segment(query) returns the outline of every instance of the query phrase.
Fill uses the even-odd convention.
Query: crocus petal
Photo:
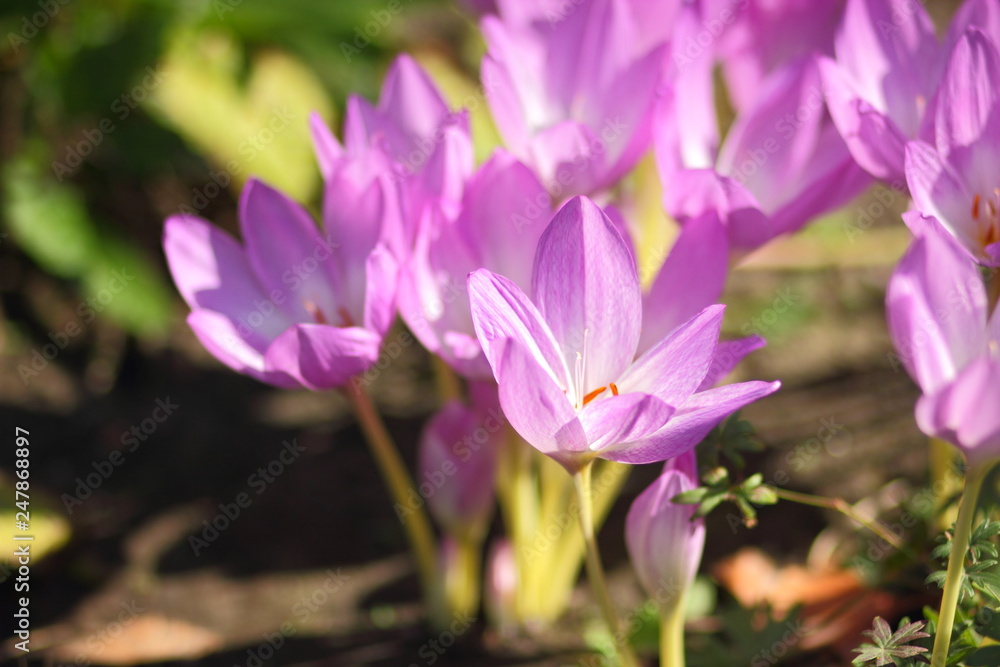
[[[709,305],[718,302],[725,283],[728,267],[728,248],[725,228],[720,220],[717,212],[713,210],[698,218],[687,222],[682,228],[677,240],[643,299],[643,313],[642,330],[637,352],[641,354],[658,341]]]
[[[385,245],[379,244],[367,258],[365,272],[366,286],[363,323],[365,328],[381,336],[385,335],[391,327],[396,315],[396,289],[400,265],[390,250]]]
[[[967,247],[975,251],[978,243],[971,215],[971,205],[973,198],[959,174],[943,160],[937,150],[923,142],[915,141],[906,145],[906,174],[915,209],[927,215],[934,216]]]
[[[481,30],[489,48],[481,66],[484,91],[498,129],[508,147],[522,159],[533,130],[558,120],[558,111],[551,108],[540,92],[546,90],[543,70],[535,64],[544,61],[544,45],[540,39],[531,39],[532,35],[520,31],[515,33],[496,17],[486,15],[481,22]]]
[[[606,157],[604,153],[595,151],[593,147],[598,146],[597,137],[589,127],[575,120],[565,120],[536,132],[530,142],[527,158],[534,167],[549,191],[573,194],[591,191],[595,181],[595,174],[604,164]]]
[[[791,190],[801,176],[800,171],[808,163],[821,130],[826,112],[818,69],[807,59],[800,59],[782,68],[769,77],[754,107],[736,118],[721,150],[717,167],[720,173],[731,176],[747,188],[761,204],[766,212],[772,211],[790,198]]]
[[[578,358],[583,361],[582,386],[575,388],[583,392],[614,382],[633,359],[639,338],[642,309],[640,288],[634,260],[626,243],[600,208],[587,198],[573,198],[558,212],[539,240],[532,277],[534,300],[543,319],[549,324],[555,340],[559,342],[569,368],[575,368]]]
[[[658,48],[633,63],[626,69],[613,77],[612,82],[607,88],[593,96],[600,103],[585,121],[593,134],[590,160],[593,165],[602,167],[593,178],[588,190],[578,189],[562,192],[563,196],[576,193],[585,194],[610,187],[627,173],[651,147],[653,114],[656,106],[656,96],[649,94],[643,105],[641,95],[635,104],[622,105],[620,101],[643,91],[655,91],[663,70],[664,49]],[[603,155],[595,151],[594,145],[601,147]]]
[[[587,436],[564,390],[553,379],[549,370],[540,363],[536,355],[524,347],[517,340],[506,340],[503,345],[501,371],[498,380],[500,404],[511,425],[528,443],[572,470],[576,463],[576,454],[587,449]]]
[[[414,246],[403,267],[399,283],[399,311],[407,326],[428,350],[439,355],[458,372],[465,374],[456,364],[458,358],[453,357],[444,346],[446,337],[453,333],[474,337],[474,328],[466,285],[469,273],[483,264],[475,252],[464,242],[456,226],[438,206],[430,205],[425,208]],[[491,375],[488,363],[485,367],[486,377]],[[463,353],[459,358],[469,360],[468,353]],[[477,342],[475,356],[481,356]]]
[[[619,452],[620,445],[646,437],[663,427],[675,412],[674,408],[653,396],[645,394],[632,393],[606,397],[591,403],[578,414],[587,436],[590,450],[599,453],[600,457],[618,460],[628,456],[628,452]]]
[[[428,505],[434,516],[452,535],[481,535],[494,505],[494,483],[498,435],[503,435],[502,422],[455,401],[451,401],[444,405],[427,423],[422,432],[419,447],[419,478],[429,480],[437,489],[427,497]],[[479,430],[487,434],[487,440],[473,449],[462,443],[464,439]],[[486,424],[496,427],[491,430]]]
[[[940,77],[940,63],[942,59],[933,24],[924,7],[906,0],[848,0],[843,20],[836,37],[836,59],[857,85],[859,97],[893,120],[905,136],[913,137],[919,129],[924,108]]]
[[[925,393],[933,393],[954,377],[960,368],[981,352],[985,343],[986,299],[980,276],[974,262],[948,233],[929,231],[916,239],[899,264],[888,285],[886,299],[889,330],[901,361]]]
[[[856,163],[836,129],[831,123],[823,128],[811,162],[802,174],[802,181],[796,189],[796,194],[770,215],[775,233],[787,233],[794,232],[810,221],[827,212],[838,209],[856,197],[871,185],[872,177]]]
[[[827,106],[835,125],[857,163],[874,177],[888,181],[902,182],[904,178],[904,159],[906,139],[893,120],[866,101],[858,97],[859,93],[852,86],[838,64],[828,57],[819,60],[827,101]]]
[[[705,539],[705,527],[702,519],[692,521],[694,506],[674,504],[671,499],[681,493],[694,489],[697,484],[681,471],[667,470],[633,502],[626,518],[625,537],[631,561],[642,584],[648,595],[664,605],[672,605],[693,581],[700,563]]]
[[[378,358],[381,337],[371,331],[357,327],[342,328],[317,324],[296,324],[279,336],[269,347],[265,354],[265,371],[269,373],[287,373],[309,388],[316,390],[330,389],[342,386],[354,375],[362,373],[372,366]]]
[[[968,28],[956,45],[942,81],[936,123],[938,150],[944,154],[954,147],[971,145],[981,140],[985,134],[995,137],[1000,133],[1000,92],[997,88],[997,83],[1000,79],[1000,55],[989,37],[976,28]]]
[[[331,178],[344,157],[344,151],[339,142],[333,134],[324,120],[315,112],[309,116],[309,122],[314,148],[319,166],[324,179]]]
[[[756,248],[775,236],[772,223],[760,209],[760,205],[749,191],[740,183],[733,179],[721,176],[712,169],[685,169],[668,175],[661,173],[664,180],[664,208],[684,225],[689,220],[696,219],[714,210],[726,226],[729,244],[735,248],[746,249]]]
[[[279,387],[286,388],[296,388],[301,386],[301,382],[284,371],[266,372],[262,350],[263,343],[244,336],[247,332],[228,318],[216,312],[207,310],[196,310],[188,315],[187,322],[203,346],[217,359],[234,370]]]
[[[974,464],[996,459],[1000,454],[1000,411],[996,411],[995,400],[1000,394],[1000,360],[983,357],[974,361],[961,371],[954,381],[935,393],[926,394],[917,402],[916,415],[918,425],[926,434],[947,440],[964,451],[970,463]]]
[[[695,450],[690,450],[676,457],[666,460],[664,463],[663,473],[673,469],[684,475],[692,483],[692,487],[697,483],[699,479],[697,453]]]
[[[780,389],[780,382],[767,382],[753,381],[714,388],[694,394],[684,405],[678,407],[677,412],[663,428],[647,438],[620,446],[623,457],[615,460],[636,464],[656,462],[675,457],[693,448],[723,419],[737,410]]]
[[[570,384],[568,372],[558,345],[550,329],[535,306],[519,288],[506,278],[480,268],[468,277],[468,288],[475,331],[499,383],[506,341],[511,338],[528,353],[532,354],[562,390],[569,388]]]
[[[711,366],[709,370],[697,391],[704,391],[716,385],[731,372],[742,359],[750,353],[765,346],[766,342],[762,337],[754,335],[746,338],[726,341],[720,341],[716,347]]]
[[[447,104],[431,79],[419,64],[410,55],[402,54],[396,58],[386,75],[382,88],[378,108],[392,124],[403,129],[407,137],[432,137],[449,111]]]
[[[787,233],[795,230],[816,216],[839,206],[858,194],[869,184],[870,178],[854,161],[827,113],[819,70],[815,58],[808,57],[789,63],[770,75],[763,86],[759,100],[748,112],[737,117],[720,153],[717,170],[744,185],[760,205],[761,210],[770,216],[776,233]]]
[[[705,26],[697,6],[692,3],[683,5],[679,10],[675,34],[672,44],[674,50],[671,60],[675,69],[669,76],[674,85],[663,87],[655,114],[654,140],[662,176],[668,174],[677,168],[700,169],[711,168],[715,163],[720,141],[715,102],[715,87],[712,73],[715,63],[713,49],[698,49],[691,53],[691,45],[695,44]],[[680,160],[674,169],[662,161],[663,153],[674,152]]]
[[[458,202],[462,196],[465,183],[473,172],[474,162],[474,154],[467,110],[448,117],[436,131],[434,149],[427,157],[423,148],[405,163],[411,172],[421,168],[417,197],[442,198],[449,202]],[[414,204],[420,206],[419,201]]]
[[[252,178],[244,188],[240,203],[240,223],[248,257],[262,286],[269,292],[292,293],[282,306],[292,319],[300,322],[317,321],[319,313],[333,324],[341,301],[338,297],[340,281],[330,259],[334,249],[329,240],[321,237],[315,223],[303,207],[280,192]],[[316,269],[310,272],[305,271],[305,261],[310,258],[316,261]],[[299,278],[298,284],[288,281],[293,274]],[[295,285],[298,289],[290,289],[290,285]]]
[[[524,290],[529,290],[535,248],[551,217],[551,200],[543,185],[532,171],[506,151],[497,150],[465,186],[462,209],[456,224],[457,230],[469,247],[481,249],[482,265],[508,278]]]
[[[946,35],[942,52],[946,54],[952,53],[956,45],[969,27],[977,27],[992,39],[994,43],[1000,45],[1000,5],[994,0],[965,0],[953,16]]]
[[[240,337],[258,352],[263,351],[267,343],[293,323],[286,315],[279,304],[284,301],[285,290],[276,294],[265,292],[251,266],[244,250],[233,238],[202,219],[190,216],[173,216],[165,222],[163,242],[164,248],[171,274],[183,298],[193,310],[205,309],[216,312],[230,320],[234,328],[238,328],[245,334]]]
[[[631,365],[618,381],[617,386],[622,393],[637,392],[652,394],[671,405],[682,405],[702,383],[712,363],[724,312],[724,305],[711,305],[672,332],[651,348]]]

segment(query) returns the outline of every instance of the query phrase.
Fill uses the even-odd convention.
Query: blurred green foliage
[[[385,67],[399,50],[416,47],[426,59],[453,63],[439,71],[453,99],[475,88],[467,73],[475,68],[481,48],[469,17],[447,0],[358,0],[350,2],[243,0],[5,0],[0,5],[0,80],[1,232],[9,232],[11,242],[43,270],[76,286],[82,302],[100,293],[113,270],[126,271],[136,279],[102,313],[136,336],[161,335],[166,331],[177,299],[166,275],[158,244],[164,216],[180,211],[231,221],[235,198],[247,177],[257,174],[307,204],[316,203],[319,180],[307,128],[307,114],[314,110],[334,126],[349,92],[376,99]]]

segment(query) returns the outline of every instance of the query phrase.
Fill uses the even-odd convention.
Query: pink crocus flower
[[[505,151],[499,150],[466,183],[457,210],[435,205],[426,206],[413,248],[403,268],[399,297],[400,313],[412,332],[429,351],[438,355],[457,372],[466,377],[484,379],[493,377],[475,332],[466,285],[467,274],[479,268],[487,268],[506,276],[524,290],[530,287],[532,260],[537,242],[551,217],[550,196],[531,170]]]
[[[592,194],[609,187],[631,169],[650,145],[650,119],[663,69],[669,27],[660,13],[671,11],[667,3],[643,3],[636,0],[584,0],[561,7],[556,20],[540,18],[547,13],[540,9],[503,13],[505,17],[485,16],[481,25],[489,48],[482,64],[482,78],[494,120],[509,150],[537,173],[550,192],[561,201],[575,194]]]
[[[977,27],[987,34],[995,44],[1000,44],[1000,4],[993,0],[966,0],[955,13],[950,24],[944,40],[945,49],[943,53],[951,53],[965,32],[968,27]]]
[[[472,173],[474,162],[468,115],[465,111],[451,112],[445,100],[426,72],[410,56],[403,54],[396,58],[386,74],[378,104],[374,105],[358,95],[350,96],[347,103],[342,144],[318,116],[311,117],[311,127],[322,172],[327,180],[344,164],[351,162],[378,163],[388,177],[398,182],[401,195],[401,216],[406,244],[411,242],[418,222],[428,201],[453,203],[461,198],[465,182]]]
[[[712,366],[724,307],[712,305],[680,326],[636,359],[642,326],[642,297],[634,259],[624,239],[602,210],[587,198],[575,197],[561,208],[539,240],[532,272],[531,298],[509,279],[482,268],[469,276],[470,301],[477,334],[499,385],[500,404],[514,429],[529,443],[573,472],[597,457],[629,463],[645,463],[663,460],[691,449],[718,421],[745,404],[776,391],[780,383],[750,382],[699,391]]]
[[[642,298],[643,309],[642,328],[636,354],[641,355],[661,339],[709,306],[718,303],[723,293],[729,266],[729,255],[725,226],[715,211],[710,210],[698,217],[687,221],[681,229],[674,244]],[[710,371],[701,385],[702,389],[710,388],[730,373],[747,354],[764,346],[764,339],[756,335],[741,339],[719,341]]]
[[[703,45],[707,43],[721,63],[730,99],[738,112],[745,112],[754,105],[765,81],[771,73],[791,62],[813,53],[833,55],[834,34],[843,10],[844,0],[702,0],[701,16],[695,35],[685,37],[680,47],[686,44]]]
[[[933,219],[908,213],[909,223],[918,235],[889,281],[886,299],[889,329],[901,362],[923,392],[916,406],[916,423],[925,434],[945,440],[962,450],[971,465],[1000,457],[1000,342],[1000,317],[995,309],[992,315],[979,268],[957,241]]]
[[[907,141],[932,134],[932,114],[926,113],[933,101],[946,53],[938,42],[933,23],[922,5],[906,0],[848,0],[843,20],[837,31],[835,45],[836,59],[824,58],[820,62],[830,112],[837,127],[858,164],[875,177],[893,183],[904,184],[904,154]]]
[[[1000,78],[1000,55],[994,42],[978,28],[969,28],[955,46],[941,84],[935,122],[936,134],[935,147],[918,140],[906,146],[906,174],[915,210],[938,219],[943,226],[954,235],[977,261],[992,266],[1000,266],[1000,128],[1000,94],[996,85]]]
[[[667,96],[659,110],[655,138],[657,163],[664,185],[664,207],[682,223],[713,209],[726,223],[730,248],[750,251],[778,235],[797,230],[815,217],[838,207],[857,195],[870,183],[870,177],[855,163],[826,110],[817,59],[805,56],[772,72],[764,82],[754,105],[738,115],[717,154],[714,145],[692,146],[684,137],[684,127],[679,125],[678,105],[685,104],[686,95]],[[715,112],[711,96],[699,95],[694,98],[705,106],[703,113],[712,117]],[[696,135],[710,142],[712,134],[703,132]]]
[[[643,587],[649,596],[664,605],[677,604],[678,595],[690,587],[699,567],[704,546],[706,533],[703,519],[692,520],[696,506],[674,504],[671,498],[697,487],[698,479],[695,455],[691,451],[667,462],[660,477],[636,498],[629,510],[626,520],[625,538],[632,564]]]
[[[447,402],[426,424],[420,439],[418,488],[436,519],[451,536],[477,540],[483,537],[495,504],[494,481],[498,456],[505,433],[505,420],[499,410],[495,383],[470,382],[470,403],[455,401]]]
[[[239,210],[242,244],[204,219],[185,215],[172,216],[165,224],[163,245],[174,282],[192,310],[187,321],[203,345],[222,362],[236,370],[276,386],[326,389],[341,386],[352,376],[368,369],[377,360],[382,340],[394,321],[398,261],[394,249],[400,247],[397,193],[391,182],[378,176],[381,171],[364,162],[343,159],[327,175],[327,200],[322,231],[301,205],[258,180],[251,179],[242,193]]]

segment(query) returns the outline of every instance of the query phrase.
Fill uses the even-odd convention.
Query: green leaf
[[[1000,612],[994,609],[984,607],[976,616],[976,618],[985,617],[987,621],[981,625],[977,625],[976,630],[978,633],[995,640],[1000,640]]]
[[[907,659],[928,651],[927,647],[908,645],[913,640],[930,637],[929,633],[923,632],[924,622],[915,622],[911,623],[906,619],[901,620],[898,630],[893,633],[889,624],[880,617],[876,617],[873,622],[873,629],[862,633],[873,640],[874,644],[864,644],[859,648],[853,650],[861,655],[854,659],[853,664],[862,665],[873,663],[878,667],[893,664],[899,659]]]
[[[145,335],[163,332],[169,324],[172,299],[162,275],[153,268],[154,264],[135,246],[98,227],[90,216],[81,198],[71,186],[58,183],[42,171],[39,161],[26,154],[14,160],[2,176],[8,195],[3,210],[15,243],[45,270],[59,277],[81,281],[83,299],[76,312],[87,323],[95,317],[108,317],[131,333]]]
[[[43,173],[40,162],[24,155],[11,162],[3,174],[3,188],[5,192],[3,214],[17,245],[45,270],[54,275],[66,278],[75,278],[81,275],[90,265],[99,245],[98,235],[77,192],[68,186],[61,185]]]
[[[965,664],[969,667],[994,667],[1000,664],[1000,645],[993,645],[980,648],[970,655],[965,658]]]
[[[671,498],[671,502],[675,504],[700,504],[711,491],[708,487],[699,487],[697,488],[683,492]]]

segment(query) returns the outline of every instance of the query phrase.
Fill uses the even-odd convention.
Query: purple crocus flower
[[[399,183],[402,199],[401,212],[406,242],[410,243],[428,200],[443,205],[460,199],[465,182],[472,173],[474,160],[467,112],[450,112],[447,103],[425,71],[409,55],[398,56],[386,74],[378,104],[374,106],[362,97],[353,95],[348,99],[344,125],[343,146],[318,116],[311,117],[311,127],[322,171],[327,180],[347,161],[375,164]]]
[[[487,268],[506,276],[524,290],[530,287],[532,257],[539,238],[551,218],[550,197],[532,171],[509,154],[499,149],[467,182],[457,211],[450,212],[439,206],[427,205],[413,248],[405,264],[400,282],[399,307],[403,319],[425,347],[439,356],[461,375],[472,378],[493,378],[475,332],[466,289],[466,277],[474,269]]]
[[[1000,44],[1000,4],[994,0],[965,0],[954,15],[944,40],[945,49],[944,53],[951,53],[965,32],[968,27],[978,27],[990,37],[995,44]]]
[[[714,209],[726,223],[731,248],[750,250],[781,234],[796,230],[818,215],[833,210],[861,192],[871,180],[855,163],[826,110],[817,59],[806,56],[775,71],[764,81],[754,106],[738,115],[716,158],[714,146],[704,146],[699,150],[680,141],[684,128],[679,126],[676,105],[685,103],[683,98],[661,106],[655,137],[658,165],[664,185],[664,207],[682,223]],[[714,108],[705,108],[704,114],[714,114]]]
[[[678,594],[682,594],[692,583],[699,567],[705,540],[704,519],[692,520],[696,506],[674,504],[670,500],[677,495],[697,488],[698,480],[694,451],[667,462],[661,476],[636,498],[629,510],[626,520],[625,538],[631,561],[641,583],[649,596],[664,605],[676,604]]]
[[[906,148],[906,174],[915,210],[938,219],[979,262],[1000,267],[1000,112],[1000,95],[996,86],[1000,78],[1000,56],[996,46],[986,34],[975,28],[969,28],[956,45],[941,83],[936,114],[936,148],[922,141],[910,142]]]
[[[962,450],[972,465],[1000,456],[1000,333],[1000,319],[995,310],[991,317],[985,287],[976,264],[954,238],[933,219],[920,219],[910,212],[910,225],[918,234],[889,282],[886,298],[889,330],[901,361],[923,392],[916,406],[916,420],[921,430],[929,436],[944,439]]]
[[[494,481],[497,458],[504,432],[505,421],[499,411],[495,384],[470,382],[471,403],[467,405],[457,401],[448,402],[428,422],[421,436],[419,458],[419,488],[434,516],[452,536],[478,540],[482,538],[494,506]]]
[[[701,0],[703,7],[698,33],[684,41],[690,44],[689,52],[694,52],[696,46],[710,43],[717,59],[721,61],[729,96],[738,111],[744,112],[754,105],[765,81],[771,73],[791,62],[813,53],[832,55],[835,30],[843,10],[844,0]]]
[[[932,114],[925,114],[938,86],[945,53],[938,42],[933,23],[922,5],[907,0],[848,0],[843,20],[836,35],[836,60],[824,58],[821,63],[829,110],[837,127],[859,165],[876,178],[902,185],[905,181],[904,160],[906,141],[930,135]]]
[[[327,389],[344,385],[351,376],[365,371],[377,360],[382,340],[394,320],[398,263],[393,248],[399,247],[398,220],[392,219],[397,191],[363,163],[348,161],[328,176],[326,213],[322,231],[301,205],[259,181],[251,179],[242,192],[239,216],[243,245],[202,218],[184,215],[170,217],[165,224],[163,245],[174,282],[192,310],[187,321],[203,345],[222,362],[236,370],[276,386]]]
[[[728,272],[729,258],[725,226],[714,210],[686,222],[643,298],[642,330],[636,354],[641,355],[661,339],[709,306],[718,302],[723,292]],[[764,339],[756,335],[741,339],[722,341],[717,345],[711,369],[700,387],[704,389],[712,387],[729,373],[747,354],[764,346]],[[683,290],[678,290],[678,285],[685,285]]]
[[[642,296],[635,263],[626,242],[602,210],[587,198],[575,197],[560,209],[538,242],[532,274],[531,299],[509,279],[482,268],[469,276],[470,299],[476,331],[499,386],[500,403],[513,428],[529,443],[573,472],[596,457],[629,463],[650,463],[678,455],[693,447],[719,421],[734,410],[778,389],[780,383],[750,382],[699,391],[712,365],[724,307],[711,305],[663,338],[636,360],[642,325]]]
[[[561,200],[580,193],[592,194],[610,186],[631,169],[650,145],[650,120],[665,58],[665,43],[669,29],[655,7],[672,3],[642,3],[635,0],[582,0],[562,8],[557,21],[538,19],[539,9],[511,21],[488,15],[481,24],[489,48],[482,64],[482,78],[494,120],[509,150],[536,171],[551,193]]]

